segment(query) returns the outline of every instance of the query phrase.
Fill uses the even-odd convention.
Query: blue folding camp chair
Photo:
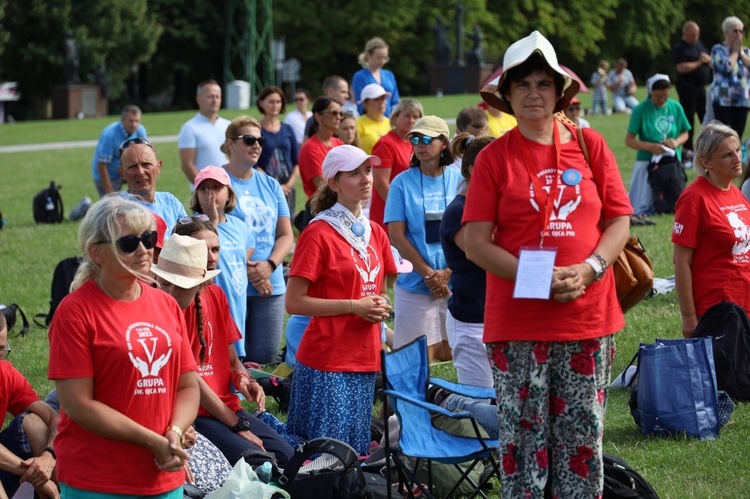
[[[471,496],[487,497],[482,488],[494,475],[499,479],[500,473],[496,457],[498,453],[498,441],[482,437],[478,424],[469,412],[452,412],[426,401],[428,384],[438,385],[458,394],[481,399],[493,398],[495,394],[492,389],[463,385],[429,377],[429,371],[426,336],[422,336],[401,348],[388,353],[382,351],[383,394],[387,395],[400,424],[400,437],[398,443],[390,443],[386,415],[385,444],[387,470],[393,465],[398,473],[401,491],[405,487],[409,497],[414,497],[414,492],[421,490],[422,496],[432,498],[432,480],[431,461],[454,465],[461,472],[461,476],[446,497],[450,497],[463,482],[470,483],[475,490]],[[431,422],[431,416],[434,412],[454,419],[469,418],[477,436],[470,438],[452,435],[434,427]],[[476,483],[468,476],[482,458],[492,466],[492,473],[488,473],[480,483]],[[416,474],[426,459],[430,476],[426,486],[416,478]],[[404,455],[416,459],[413,469],[397,457],[398,450]],[[392,490],[390,472],[388,478],[389,497]]]

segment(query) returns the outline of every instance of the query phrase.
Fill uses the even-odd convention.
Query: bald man
[[[686,21],[683,26],[681,39],[676,45],[673,51],[673,58],[677,71],[676,88],[682,105],[691,127],[688,139],[684,146],[684,157],[686,161],[692,161],[693,151],[694,114],[698,114],[699,122],[703,122],[706,104],[706,96],[705,87],[711,80],[710,68],[711,64],[711,58],[706,48],[700,40],[700,27],[693,21]]]

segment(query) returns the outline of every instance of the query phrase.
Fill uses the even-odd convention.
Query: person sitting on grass
[[[6,499],[13,496],[21,484],[27,482],[31,484],[41,498],[60,498],[58,489],[53,480],[55,474],[56,458],[52,445],[53,438],[57,432],[58,415],[41,400],[28,381],[7,359],[11,351],[5,317],[0,312],[0,416],[4,420],[8,411],[16,417],[0,434],[0,499]]]

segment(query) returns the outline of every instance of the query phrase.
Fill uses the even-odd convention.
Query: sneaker
[[[633,378],[637,370],[637,366],[629,366],[624,372],[617,376],[613,382],[611,383],[610,388],[628,388],[631,384]]]

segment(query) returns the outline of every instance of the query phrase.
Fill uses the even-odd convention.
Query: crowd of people
[[[249,452],[265,452],[283,468],[299,442],[323,436],[341,439],[362,455],[369,454],[373,394],[382,348],[398,348],[425,334],[430,361],[453,361],[460,383],[496,389],[495,407],[482,401],[482,417],[500,443],[504,497],[544,497],[546,487],[556,497],[601,497],[603,484],[602,432],[615,336],[625,325],[610,267],[625,244],[630,226],[650,223],[652,213],[676,213],[673,234],[676,289],[686,337],[709,307],[727,299],[748,308],[745,267],[750,264],[750,203],[732,181],[743,176],[740,144],[750,100],[750,50],[742,46],[743,24],[733,16],[721,24],[726,40],[707,51],[700,41],[698,24],[688,20],[674,53],[680,102],[670,98],[671,78],[659,72],[646,81],[647,100],[635,99],[636,81],[622,58],[611,71],[604,59],[592,75],[594,113],[608,113],[608,89],[615,112],[631,113],[624,144],[638,152],[627,193],[613,152],[582,115],[578,81],[560,67],[554,47],[538,30],[512,44],[505,53],[502,74],[481,90],[483,102],[457,112],[455,136],[444,118],[428,115],[416,99],[401,99],[385,41],[377,37],[367,41],[351,83],[336,74],[323,81],[323,95],[313,100],[305,88],[294,92],[294,109],[285,114],[287,95],[272,85],[256,96],[260,120],[241,115],[231,121],[220,117],[221,87],[211,79],[197,86],[198,113],[181,128],[178,145],[181,167],[193,191],[188,210],[174,195],[156,189],[162,162],[146,135],[137,106],[125,106],[120,120],[104,128],[92,163],[92,176],[101,199],[90,207],[78,229],[78,243],[84,259],[50,326],[49,378],[55,382],[52,407],[42,402],[21,374],[1,359],[0,414],[16,418],[0,435],[0,499],[11,497],[21,482],[29,482],[42,498],[80,499],[126,497],[181,498],[185,481],[215,489],[232,465]],[[284,423],[265,410],[265,393],[243,364],[278,364],[283,341],[293,375],[288,418]],[[0,314],[0,359],[11,352],[7,329]],[[685,189],[682,164],[690,162],[699,178]],[[709,109],[714,118],[693,138],[694,113],[703,120]],[[306,198],[305,208],[297,214],[295,186],[300,179]],[[465,403],[445,393],[446,407]],[[393,336],[384,324],[394,312]]]

